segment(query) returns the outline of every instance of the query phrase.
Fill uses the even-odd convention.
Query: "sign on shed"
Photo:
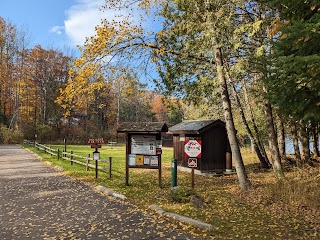
[[[201,144],[201,140],[186,140],[184,144],[184,152],[186,155],[187,156],[191,158],[201,158],[201,152],[202,148]]]

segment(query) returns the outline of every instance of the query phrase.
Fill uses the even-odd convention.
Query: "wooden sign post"
[[[192,168],[191,172],[192,182],[191,180],[192,189],[194,189],[195,183],[194,169],[197,168],[197,158],[201,158],[202,148],[202,144],[200,140],[186,140],[184,144],[184,153],[189,157],[188,162],[188,167]]]
[[[197,158],[189,158],[188,161],[188,167],[190,167],[192,169],[191,174],[192,172],[191,176],[192,174],[192,182],[191,180],[192,185],[192,189],[194,189],[195,183],[194,169],[197,168]]]
[[[96,150],[93,153],[93,159],[95,162],[95,178],[98,178],[98,162],[100,158],[100,152],[97,150],[103,146],[100,144],[105,144],[107,143],[107,139],[105,138],[89,138],[85,140],[87,144],[91,144],[91,148],[93,148]]]

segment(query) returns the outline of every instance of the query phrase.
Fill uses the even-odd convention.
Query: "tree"
[[[276,12],[266,6],[253,1],[242,1],[236,6],[238,10],[238,19],[234,20],[238,27],[238,28],[234,30],[232,41],[233,45],[233,51],[237,50],[232,54],[236,56],[232,58],[227,63],[234,72],[242,75],[249,82],[244,85],[250,86],[256,93],[257,99],[259,99],[264,107],[265,116],[268,136],[269,147],[271,154],[271,162],[276,177],[280,178],[284,178],[281,162],[274,122],[274,118],[273,107],[270,101],[266,96],[268,92],[262,81],[269,75],[270,63],[270,57],[271,45],[267,35],[269,32],[268,26],[273,20],[276,15]],[[259,144],[261,151],[264,152],[262,144]],[[240,68],[240,72],[236,69],[236,68]],[[251,115],[249,108],[249,116]]]
[[[0,102],[1,112],[6,116],[7,124],[12,126],[13,120],[17,117],[19,107],[17,102],[18,94],[17,90],[18,86],[18,79],[14,76],[16,76],[16,63],[19,56],[18,45],[18,31],[16,27],[11,23],[5,22],[3,18],[0,18],[0,76],[1,89],[0,90]]]
[[[0,108],[1,122],[6,124],[10,128],[18,128],[23,130],[30,137],[34,137],[37,124],[49,124],[53,126],[59,125],[61,115],[57,106],[53,101],[57,95],[59,87],[65,83],[67,78],[68,65],[70,58],[66,56],[60,51],[51,49],[49,50],[44,49],[40,46],[37,46],[32,49],[28,49],[29,38],[27,31],[18,28],[10,22],[6,22],[0,17]]]
[[[163,96],[159,95],[154,95],[152,101],[152,111],[155,115],[157,121],[162,122],[166,122],[167,120],[167,110],[163,102]]]
[[[320,120],[319,112],[320,96],[320,83],[319,79],[320,75],[319,66],[320,61],[319,52],[320,48],[318,43],[320,26],[319,25],[320,17],[319,13],[320,5],[317,1],[299,1],[293,2],[272,0],[274,1],[266,1],[267,4],[277,9],[280,17],[274,21],[272,32],[274,36],[272,59],[272,66],[269,76],[265,78],[265,82],[268,92],[268,97],[273,104],[277,107],[282,114],[294,119],[300,126],[300,138],[303,144],[303,150],[306,162],[310,159],[309,139],[308,132],[305,130],[311,125],[318,125]],[[278,95],[279,91],[281,91],[281,95]]]
[[[252,131],[251,130],[248,122],[244,112],[243,106],[242,106],[235,86],[231,82],[232,86],[233,93],[235,100],[235,101],[241,116],[243,124],[245,125],[246,131],[248,134],[250,138],[253,148],[257,155],[262,165],[262,167],[266,168],[270,168],[270,163],[268,159],[268,158],[263,155],[264,154],[263,149],[261,145],[261,142],[254,136]]]
[[[320,59],[318,54],[320,49],[318,44],[319,34],[319,24],[320,19],[319,10],[320,6],[317,1],[296,1],[294,4],[290,1],[277,1],[266,1],[269,5],[278,9],[279,17],[273,27],[273,31],[276,37],[273,43],[274,46],[272,75],[266,80],[270,98],[282,112],[304,122],[313,121],[319,121],[319,107],[320,97],[319,93],[320,85],[319,78],[320,74],[318,66]],[[280,88],[282,92],[281,97],[277,94]],[[279,22],[284,24],[277,24]]]
[[[223,1],[211,3],[200,1],[173,1],[164,6],[162,15],[167,19],[164,25],[165,29],[158,34],[159,41],[167,51],[160,55],[162,62],[159,66],[163,66],[164,71],[161,75],[164,83],[172,92],[176,87],[186,89],[186,93],[191,90],[185,85],[197,86],[200,81],[195,80],[210,78],[217,80],[220,91],[228,135],[241,189],[246,190],[251,186],[246,174],[237,139],[227,84],[224,67],[224,62],[225,58],[222,54],[222,44],[226,39],[222,32],[225,31],[231,31],[232,25],[228,24],[226,20],[231,18],[235,12],[231,5]],[[165,53],[172,51],[179,52],[179,54],[171,55]],[[212,92],[212,88],[206,89]],[[189,78],[184,76],[190,76]]]
[[[54,102],[59,92],[59,88],[63,86],[67,82],[68,76],[68,65],[71,58],[64,56],[62,52],[54,50],[46,50],[38,45],[30,51],[25,60],[28,67],[28,80],[27,85],[34,86],[29,90],[33,91],[34,96],[31,97],[34,99],[33,105],[34,111],[37,116],[39,124],[49,124],[56,125],[60,120],[61,114],[59,114],[58,109]],[[30,94],[29,92],[25,92],[25,94]]]

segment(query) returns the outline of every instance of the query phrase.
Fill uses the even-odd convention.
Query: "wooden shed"
[[[190,121],[184,121],[176,125],[169,128],[169,133],[173,134],[173,138],[174,158],[177,159],[178,165],[185,167],[188,167],[188,157],[184,153],[184,144],[186,140],[201,140],[202,144],[202,154],[200,159],[198,159],[198,164],[197,169],[204,172],[211,172],[231,171],[232,167],[231,151],[224,122],[220,120],[194,120]]]

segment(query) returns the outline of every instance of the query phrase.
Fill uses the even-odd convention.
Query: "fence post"
[[[88,154],[86,160],[86,171],[90,170],[89,169],[89,162],[90,154]]]
[[[57,158],[59,161],[60,157],[60,151],[58,147],[57,152]]]
[[[72,166],[73,164],[73,151],[70,151],[70,162]]]
[[[67,152],[67,143],[66,145],[67,142],[65,137],[64,140],[64,152]],[[66,155],[63,156],[66,157]]]
[[[111,174],[112,166],[112,157],[109,157],[109,177],[111,180],[112,176],[112,172]]]
[[[49,150],[51,157],[52,155],[52,149],[49,145]]]

